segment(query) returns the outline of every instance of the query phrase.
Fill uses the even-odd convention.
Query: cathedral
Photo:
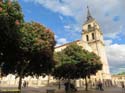
[[[109,67],[106,54],[105,50],[105,46],[103,38],[103,34],[99,25],[97,22],[92,16],[89,10],[89,7],[87,11],[87,16],[86,20],[83,25],[82,27],[81,38],[80,40],[75,40],[77,41],[72,42],[59,46],[55,48],[55,51],[60,51],[68,46],[69,44],[74,43],[75,43],[83,47],[83,49],[90,51],[88,52],[93,52],[97,54],[99,56],[100,56],[101,61],[103,65],[102,70],[98,71],[96,75],[95,76],[91,76],[92,79],[95,79],[103,81],[108,80],[112,79],[111,78],[110,71],[109,72]]]

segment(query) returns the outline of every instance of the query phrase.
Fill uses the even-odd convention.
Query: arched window
[[[92,38],[94,41],[95,37],[94,33],[92,33],[92,34]]]
[[[90,36],[86,35],[86,40],[89,41],[89,37]]]
[[[91,25],[89,23],[88,27],[88,31],[92,30],[91,29]]]

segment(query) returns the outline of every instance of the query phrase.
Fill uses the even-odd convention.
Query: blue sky
[[[100,25],[103,33],[105,42],[107,55],[110,67],[111,74],[112,73],[117,73],[123,71],[125,71],[125,15],[124,10],[125,8],[124,3],[125,5],[125,0],[78,0],[19,0],[19,2],[22,8],[23,14],[24,12],[25,21],[35,21],[40,23],[51,29],[55,34],[56,40],[58,45],[64,44],[78,39],[81,39],[81,34],[82,26],[86,19],[87,11],[87,5],[89,6],[92,16],[95,18]]]

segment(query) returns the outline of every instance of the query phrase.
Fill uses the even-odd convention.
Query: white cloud
[[[64,20],[63,16],[59,15],[60,20],[63,21]]]
[[[106,46],[108,46],[112,44],[112,40],[105,40],[104,42]]]
[[[122,19],[125,19],[125,14],[123,10],[125,8],[124,3],[125,5],[125,1],[123,0],[93,0],[94,1],[90,0],[79,0],[75,1],[69,0],[61,0],[63,1],[57,0],[25,0],[23,1],[29,2],[33,2],[38,3],[47,8],[53,11],[53,12],[57,12],[63,15],[67,16],[71,16],[76,20],[78,25],[75,26],[79,26],[79,29],[82,24],[84,20],[85,22],[86,14],[86,10],[87,12],[86,6],[89,5],[90,7],[90,9],[92,13],[93,17],[95,17],[101,26],[104,33],[105,33],[104,36],[107,37],[115,38],[120,31],[120,27],[119,25],[125,24],[125,21]],[[120,19],[116,22],[113,21],[113,18],[116,16],[120,17],[118,18]]]
[[[61,46],[61,44],[56,44],[56,48],[58,46]]]
[[[65,25],[64,28],[67,29],[71,29],[71,26],[69,25]]]
[[[118,37],[121,36],[125,37],[125,24],[120,26],[120,31],[117,35]],[[118,38],[119,40],[123,38]]]
[[[54,35],[55,39],[57,39],[59,37],[56,35]]]
[[[113,73],[117,72],[121,72],[121,70],[125,69],[125,44],[111,44],[113,45],[106,46],[106,49],[108,58],[109,64],[111,67],[112,72],[115,72]]]
[[[56,46],[59,46],[69,42],[69,40],[68,42],[66,38],[56,38],[57,42]]]
[[[66,38],[60,38],[59,36],[55,35],[56,42],[56,46],[59,46],[69,42]]]
[[[77,32],[81,32],[81,30],[80,26],[79,26],[76,24],[67,24],[69,25],[64,25],[64,29],[72,33],[73,34],[76,34],[76,32],[79,33]],[[77,35],[79,35],[78,33]],[[75,32],[75,33],[74,33],[74,32]]]
[[[68,42],[66,39],[67,38],[59,38],[57,41],[62,44],[64,44]]]
[[[70,16],[68,15],[72,16],[72,12],[70,8],[67,4],[63,4],[58,0],[23,0],[26,2],[33,2],[37,4],[37,3],[40,4],[45,7],[55,12],[58,12],[64,15]]]

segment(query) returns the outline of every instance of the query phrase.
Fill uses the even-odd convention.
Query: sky
[[[25,21],[29,22],[32,21],[38,22],[42,24],[53,31],[55,33],[55,37],[57,42],[57,45],[60,45],[77,40],[82,38],[81,37],[82,25],[83,25],[86,19],[87,13],[87,7],[88,5],[91,13],[91,14],[96,20],[100,26],[103,33],[105,44],[106,51],[111,73],[114,74],[125,71],[125,10],[124,12],[125,6],[125,0],[18,0],[22,8],[22,10],[24,14]]]

